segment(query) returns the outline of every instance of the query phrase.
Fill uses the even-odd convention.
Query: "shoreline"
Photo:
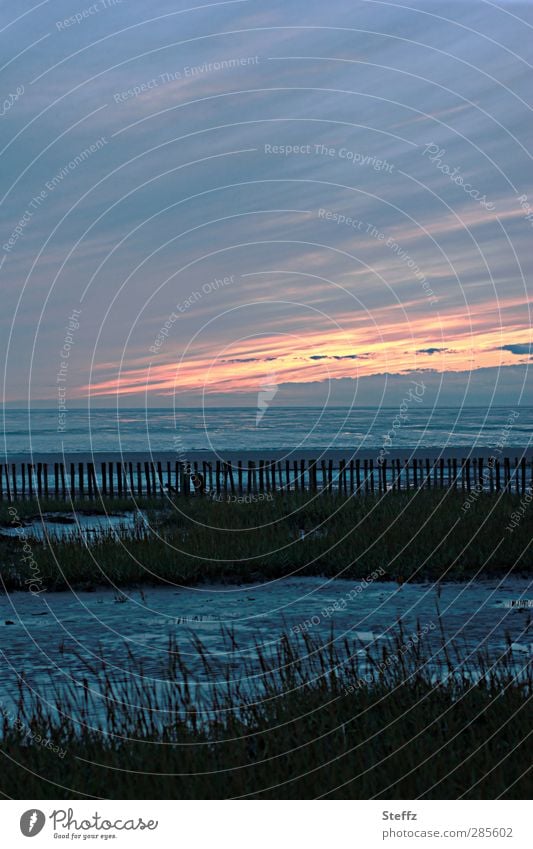
[[[242,450],[230,450],[222,452],[206,449],[196,449],[177,451],[168,450],[142,451],[116,451],[94,452],[87,451],[73,452],[27,452],[13,453],[7,456],[2,452],[0,463],[46,463],[63,462],[67,463],[134,462],[150,461],[155,462],[191,461],[202,462],[230,461],[234,464],[238,461],[281,460],[311,460],[322,459],[334,461],[355,459],[368,460],[377,460],[383,446],[373,448],[358,448],[348,447],[331,449],[327,447],[317,448],[273,448]],[[388,460],[424,459],[488,459],[492,454],[499,459],[506,457],[533,461],[533,445],[523,446],[509,445],[502,449],[494,446],[475,447],[459,446],[390,449],[387,456]]]

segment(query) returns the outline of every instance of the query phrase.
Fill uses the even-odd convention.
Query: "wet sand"
[[[267,449],[244,451],[226,451],[222,453],[205,450],[192,450],[179,453],[174,451],[134,452],[96,452],[92,454],[87,452],[58,454],[60,453],[11,454],[8,459],[10,463],[41,462],[51,464],[55,462],[78,463],[95,462],[141,462],[148,461],[165,463],[179,461],[215,462],[219,460],[230,461],[235,464],[238,460],[246,461],[273,460],[317,459],[336,462],[341,459],[376,460],[380,454],[380,448],[357,449],[348,447],[344,449],[330,449],[326,447],[310,449]],[[467,448],[463,446],[449,446],[443,449],[429,448],[403,449],[391,448],[387,457],[389,461],[393,459],[442,459],[482,458],[486,460],[492,455],[501,461],[504,457],[533,460],[533,446],[507,446],[502,450],[487,447],[477,448]]]

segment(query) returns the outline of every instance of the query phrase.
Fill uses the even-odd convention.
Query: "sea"
[[[57,409],[2,409],[1,453],[5,456],[60,452],[69,454],[105,452],[109,453],[187,451],[213,451],[220,455],[231,451],[332,449],[349,451],[381,448],[385,443],[397,449],[442,449],[455,447],[486,449],[509,446],[530,447],[533,433],[533,406],[505,407],[429,407],[413,402],[405,408],[275,407],[266,410],[247,407],[197,409],[71,409],[59,421]]]

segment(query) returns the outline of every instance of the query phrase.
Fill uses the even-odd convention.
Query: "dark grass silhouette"
[[[140,524],[132,531],[99,533],[92,541],[91,550],[99,565],[99,570],[81,537],[67,542],[52,532],[52,549],[37,541],[32,544],[43,584],[50,590],[70,586],[86,587],[111,580],[114,585],[166,582],[192,584],[204,581],[260,581],[289,574],[338,576],[359,579],[380,566],[386,571],[381,580],[462,580],[478,573],[484,577],[531,571],[530,543],[533,536],[533,510],[528,510],[512,532],[505,528],[521,500],[515,495],[480,495],[464,512],[465,493],[426,491],[387,494],[384,498],[366,496],[353,498],[331,495],[279,494],[270,501],[249,504],[219,503],[203,498],[166,502],[165,510],[154,510],[154,501],[140,504],[149,510],[152,531]],[[30,569],[20,556],[20,541],[2,537],[0,526],[0,574],[6,589],[25,588]],[[26,516],[37,513],[35,504],[19,505]],[[0,510],[0,522],[5,520],[6,506]],[[55,505],[41,505],[43,511]]]
[[[405,652],[406,638],[401,623],[381,651],[367,650],[347,639],[323,644],[309,634],[298,638],[282,635],[274,651],[259,645],[254,656],[235,665],[236,646],[231,632],[226,632],[227,661],[221,674],[220,662],[197,640],[194,646],[210,686],[198,691],[193,674],[174,643],[168,646],[168,665],[156,679],[147,675],[131,655],[127,669],[119,673],[102,659],[77,686],[57,688],[54,706],[43,705],[21,682],[18,710],[21,724],[67,750],[63,759],[4,722],[0,790],[11,798],[237,798],[400,798],[528,798],[531,793],[531,667],[508,648],[494,665],[484,651],[466,659],[464,648],[420,641]]]

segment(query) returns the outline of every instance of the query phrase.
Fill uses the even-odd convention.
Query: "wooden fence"
[[[338,492],[348,495],[378,493],[426,488],[452,488],[468,492],[496,492],[507,491],[524,494],[533,487],[533,460],[505,458],[485,463],[484,458],[387,460],[380,463],[373,459],[327,460],[270,460],[227,462],[222,461],[185,463],[164,461],[81,463],[0,464],[0,500],[13,501],[35,497],[57,499],[142,496],[160,496],[175,494],[186,497],[193,495],[241,495],[281,491]]]

